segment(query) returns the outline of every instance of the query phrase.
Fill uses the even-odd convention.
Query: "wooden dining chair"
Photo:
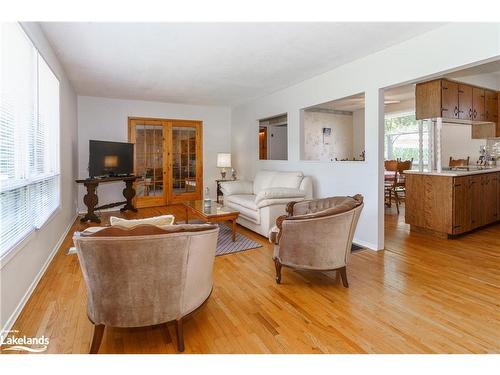
[[[397,211],[399,215],[399,205],[402,199],[404,201],[406,197],[406,176],[404,171],[412,169],[413,158],[410,160],[402,161],[398,159],[397,168],[397,175],[396,180],[394,186],[394,193],[396,201]]]
[[[384,160],[384,191],[385,203],[387,207],[391,207],[392,203],[394,187],[397,180],[397,175],[398,171],[397,167],[398,163],[397,160]]]
[[[406,177],[404,171],[412,168],[413,158],[409,160],[403,161],[399,159],[395,160],[388,160],[384,162],[385,169],[388,173],[386,175],[384,187],[385,189],[385,197],[387,206],[391,208],[392,197],[394,197],[398,215],[400,213],[399,206],[401,201],[406,199]],[[394,172],[393,177],[390,172]]]
[[[454,158],[450,156],[449,162],[449,166],[450,168],[455,167],[464,167],[469,165],[469,162],[470,158],[468,155],[467,159],[452,159]]]

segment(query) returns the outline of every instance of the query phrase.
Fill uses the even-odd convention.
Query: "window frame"
[[[384,159],[389,160],[394,159],[394,155],[389,155],[389,148],[387,143],[391,135],[394,136],[417,134],[420,139],[420,133],[418,129],[414,131],[403,132],[397,133],[388,133],[385,129],[385,121],[396,118],[399,118],[409,116],[415,116],[415,110],[407,111],[409,110],[403,110],[389,113],[384,115]],[[425,167],[428,163],[428,160],[425,164],[424,159],[420,161],[420,155],[417,160],[413,160],[412,167],[417,166],[421,164]],[[429,130],[424,128],[423,127],[422,135],[423,137],[426,133],[429,138],[430,135]],[[424,139],[420,140],[418,145],[417,150],[419,150],[421,141],[425,145]],[[417,124],[417,127],[422,120],[415,119],[415,123]],[[423,151],[422,156],[424,158],[426,153],[427,152]],[[386,155],[386,150],[387,152],[387,158]]]
[[[38,47],[37,47],[29,33],[21,23],[17,22],[16,25],[36,52],[36,107],[37,123],[38,123],[40,95],[39,86],[39,66],[42,61],[57,81],[58,85],[57,122],[57,127],[56,132],[58,136],[56,145],[57,149],[57,154],[55,159],[57,164],[55,173],[44,174],[40,174],[33,178],[31,176],[20,182],[15,181],[6,191],[18,189],[25,187],[29,189],[37,183],[41,181],[46,181],[50,179],[55,178],[57,182],[57,204],[54,208],[41,223],[37,224],[35,220],[29,231],[21,237],[6,250],[2,254],[0,251],[0,270],[21,250],[28,244],[33,234],[41,230],[51,223],[54,218],[62,209],[62,179],[61,168],[62,164],[61,147],[62,124],[61,119],[61,78],[54,70]]]

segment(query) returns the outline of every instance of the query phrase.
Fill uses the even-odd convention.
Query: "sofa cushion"
[[[286,188],[299,189],[303,176],[303,172],[292,172],[270,171],[263,170],[258,172],[255,177],[254,182],[253,190],[255,195],[264,189],[269,188],[274,188],[281,187]]]
[[[117,217],[111,216],[110,221],[111,226],[118,225],[122,227],[132,228],[136,226],[146,224],[158,226],[169,225],[173,224],[175,219],[174,215],[161,215],[163,216],[149,217],[151,218],[135,219],[129,220]]]
[[[253,186],[252,182],[243,180],[236,180],[234,181],[226,181],[220,183],[220,188],[224,196],[228,196],[238,194],[253,194]]]
[[[261,190],[256,196],[255,201],[257,205],[263,200],[282,199],[288,199],[293,200],[292,198],[305,198],[305,193],[297,189],[278,187],[272,187],[274,188],[269,188]]]
[[[245,194],[239,195],[233,195],[226,197],[224,201],[224,205],[232,209],[239,211],[241,216],[251,220],[257,224],[261,223],[260,222],[260,213],[255,203],[255,195]]]
[[[255,201],[256,196],[251,194],[235,194],[237,195],[232,195],[226,198],[225,199],[224,203],[226,204],[229,202],[242,206],[255,211],[258,209],[256,204]]]

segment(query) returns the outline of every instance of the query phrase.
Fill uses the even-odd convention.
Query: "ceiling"
[[[359,94],[344,98],[335,100],[320,104],[307,108],[307,110],[312,111],[317,110],[340,111],[348,111],[350,112],[365,108],[365,97],[364,93]]]
[[[443,24],[433,23],[82,23],[41,22],[41,26],[59,58],[77,93],[82,95],[208,105],[232,105],[271,93],[332,69],[336,67],[426,32]]]

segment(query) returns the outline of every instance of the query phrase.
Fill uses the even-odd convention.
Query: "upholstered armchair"
[[[336,270],[340,272],[343,285],[347,288],[348,284],[346,268],[351,251],[352,241],[356,227],[363,205],[363,198],[360,194],[353,197],[335,197],[297,202],[290,202],[287,207],[287,215],[281,216],[276,220],[276,225],[271,231],[269,238],[274,245],[273,259],[275,263],[276,273],[276,281],[279,285],[281,281],[281,270],[282,266],[300,269],[324,271]]]
[[[98,353],[105,326],[120,327],[140,327],[172,322],[176,323],[178,350],[184,352],[183,319],[201,306],[210,296],[213,285],[212,273],[219,226],[205,225],[173,225],[160,228],[152,225],[141,225],[131,228],[116,226],[107,227],[75,235],[74,241],[87,289],[88,300],[87,305],[88,318],[95,326],[90,353]]]

